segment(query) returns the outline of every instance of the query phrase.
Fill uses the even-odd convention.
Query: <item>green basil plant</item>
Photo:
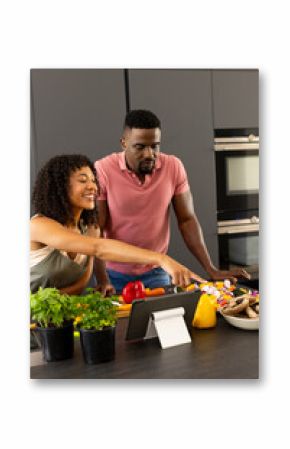
[[[112,327],[116,326],[118,305],[118,296],[107,297],[103,297],[100,292],[95,291],[91,288],[87,288],[87,294],[82,296],[75,296],[71,297],[73,303],[75,320],[75,325],[84,329],[90,329],[101,330],[108,327]]]
[[[61,294],[59,290],[55,288],[42,288],[40,287],[38,291],[30,294],[30,300],[31,316],[32,320],[35,320],[40,327],[61,327],[65,322],[74,319],[74,308],[70,297],[66,294]]]

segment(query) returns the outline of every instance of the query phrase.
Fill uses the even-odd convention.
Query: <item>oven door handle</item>
[[[218,228],[218,235],[225,234],[231,234],[246,233],[259,232],[259,224],[251,224],[253,225],[234,226],[230,226]]]
[[[251,150],[256,151],[254,150],[259,150],[259,143],[247,143],[243,144],[237,143],[230,143],[232,144],[226,143],[217,143],[219,144],[214,144],[214,150],[217,151],[243,151],[247,150],[247,151]]]

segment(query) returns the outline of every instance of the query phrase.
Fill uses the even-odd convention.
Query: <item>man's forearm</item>
[[[196,258],[204,269],[210,274],[213,270],[217,270],[213,263],[208,252],[204,239],[202,230],[200,224],[196,218],[193,217],[188,220],[180,224],[179,223],[179,228],[185,242],[188,248],[191,252]]]
[[[105,262],[102,260],[98,258],[95,258],[94,263],[94,270],[98,283],[104,283],[109,282],[109,278],[107,274],[106,269]]]

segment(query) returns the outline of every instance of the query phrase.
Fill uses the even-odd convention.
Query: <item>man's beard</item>
[[[151,174],[155,166],[155,160],[150,160],[148,161],[141,161],[139,164],[138,169],[138,173],[141,174]],[[149,164],[148,162],[154,162]]]

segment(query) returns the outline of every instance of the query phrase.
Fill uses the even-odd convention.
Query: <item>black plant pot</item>
[[[54,327],[46,328],[37,327],[37,330],[40,336],[43,354],[44,359],[48,362],[64,360],[73,357],[74,349],[74,333],[73,323],[72,321],[59,328]]]
[[[94,330],[80,329],[80,338],[83,355],[84,359],[87,364],[94,364],[111,361],[115,355],[115,327],[109,327],[102,330]]]

